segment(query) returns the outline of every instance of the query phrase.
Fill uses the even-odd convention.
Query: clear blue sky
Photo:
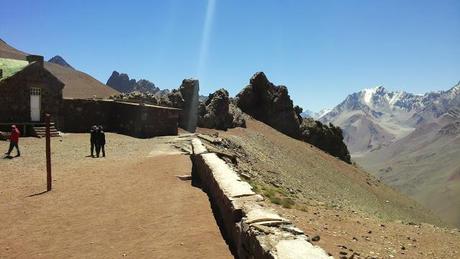
[[[413,1],[399,0],[348,1],[240,0],[100,1],[86,0],[78,1],[0,0],[0,38],[22,50],[49,58],[57,54],[61,55],[73,66],[92,75],[105,83],[113,70],[124,72],[137,79],[146,78],[161,88],[177,88],[183,78],[196,77],[200,79],[201,94],[206,94],[224,86],[233,95],[241,90],[255,71],[264,71],[273,83],[286,85],[295,103],[314,111],[336,105],[352,92],[382,84],[390,90],[404,90],[416,93],[449,88],[460,80],[460,1],[422,0]]]

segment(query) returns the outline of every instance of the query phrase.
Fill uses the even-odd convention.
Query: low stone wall
[[[92,125],[102,125],[105,130],[142,138],[165,135],[177,135],[178,129],[179,109],[149,105],[144,105],[106,100],[74,99],[64,99],[62,103],[58,118],[56,122],[58,129],[67,132],[88,132]]]
[[[193,166],[192,178],[201,185],[202,189],[208,194],[215,210],[217,219],[225,237],[236,257],[241,259],[250,258],[284,259],[291,258],[332,258],[322,249],[309,243],[305,234],[286,219],[283,218],[273,210],[264,206],[262,202],[263,197],[253,192],[252,187],[246,182],[240,179],[237,173],[233,170],[221,159],[214,153],[209,153],[199,139],[192,139],[193,152],[192,156]]]

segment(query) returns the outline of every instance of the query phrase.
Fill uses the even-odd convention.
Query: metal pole
[[[50,191],[52,188],[52,183],[51,164],[51,159],[50,131],[50,114],[46,114],[45,118],[46,130],[46,158],[47,178],[47,191]]]

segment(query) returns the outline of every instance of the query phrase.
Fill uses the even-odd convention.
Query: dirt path
[[[23,156],[17,159],[7,160],[0,160],[0,182],[5,186],[0,192],[0,258],[12,257],[27,258],[115,258],[120,257],[143,258],[232,258],[231,254],[220,233],[213,216],[207,196],[199,189],[192,187],[189,181],[182,181],[174,176],[192,173],[189,157],[171,149],[165,149],[165,140],[140,140],[113,134],[108,134],[107,158],[92,159],[87,157],[87,135],[74,134],[60,139],[53,139],[54,188],[52,192],[31,196],[43,192],[45,185],[44,178],[42,144],[43,140],[33,139],[23,139],[21,143]],[[157,146],[163,152],[154,152]]]

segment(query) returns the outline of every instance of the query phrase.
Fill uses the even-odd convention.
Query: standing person
[[[105,157],[105,143],[106,145],[105,133],[104,133],[102,125],[99,125],[98,130],[98,140],[99,150],[98,152],[97,150],[97,155],[99,158],[99,151],[103,151],[102,152],[102,157]]]
[[[90,142],[91,148],[90,146],[91,153],[91,157],[94,157],[94,151],[96,143],[97,133],[97,127],[98,126],[94,125],[91,127],[90,134]]]
[[[19,138],[20,136],[20,132],[17,128],[16,125],[12,125],[11,128],[10,143],[8,151],[8,152],[4,154],[7,155],[9,157],[14,147],[16,148],[17,152],[17,153],[16,157],[20,157],[20,151],[18,145]]]

